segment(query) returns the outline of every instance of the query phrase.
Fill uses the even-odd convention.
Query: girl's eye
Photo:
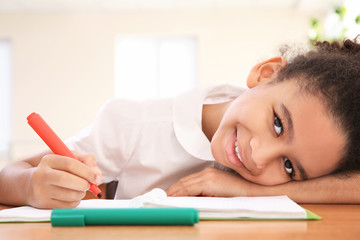
[[[291,177],[293,176],[294,170],[291,162],[288,158],[284,157],[284,166],[286,171],[290,176]]]
[[[279,119],[277,115],[274,115],[274,129],[277,134],[278,135],[279,135],[283,132],[283,128],[281,120]]]

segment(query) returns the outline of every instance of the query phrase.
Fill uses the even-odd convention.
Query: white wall
[[[274,55],[279,46],[284,43],[306,42],[310,16],[306,13],[290,9],[268,10],[243,9],[231,11],[214,11],[119,13],[102,13],[14,14],[0,14],[0,38],[11,38],[13,49],[13,98],[12,103],[13,137],[12,160],[45,149],[44,145],[26,123],[26,116],[34,111],[41,113],[63,140],[76,133],[91,122],[100,106],[108,99],[113,97],[114,75],[114,40],[119,34],[148,35],[154,34],[169,35],[195,35],[198,40],[198,86],[222,82],[228,82],[244,84],[248,71],[258,61]]]

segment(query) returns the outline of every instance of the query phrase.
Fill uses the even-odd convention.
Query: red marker
[[[48,146],[52,151],[53,153],[75,159],[77,159],[73,154],[56,134],[50,127],[43,119],[40,115],[34,112],[35,113],[32,113],[27,117],[28,123],[41,138]],[[102,197],[101,191],[96,184],[91,183],[89,182],[90,186],[89,190],[95,194],[98,198]]]

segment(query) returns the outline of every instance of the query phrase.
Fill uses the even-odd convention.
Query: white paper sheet
[[[105,200],[99,199],[83,200],[77,208],[126,208],[149,207],[186,207],[195,208],[200,211],[200,219],[217,219],[241,218],[293,219],[306,219],[306,211],[286,196],[260,197],[246,197],[226,198],[204,197],[167,197],[165,192],[160,189],[154,189],[148,193],[130,200]],[[51,210],[39,209],[27,206],[23,206],[0,211],[0,222],[37,222],[50,221],[51,215]]]

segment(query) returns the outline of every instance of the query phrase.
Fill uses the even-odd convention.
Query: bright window
[[[197,83],[196,44],[196,39],[192,37],[176,37],[172,38],[154,37],[119,37],[116,43],[115,56],[115,96],[130,99],[142,100],[145,99],[171,97],[195,87]]]
[[[9,152],[10,148],[11,136],[11,77],[11,45],[10,41],[6,40],[0,40],[0,100],[0,156],[7,156]]]

